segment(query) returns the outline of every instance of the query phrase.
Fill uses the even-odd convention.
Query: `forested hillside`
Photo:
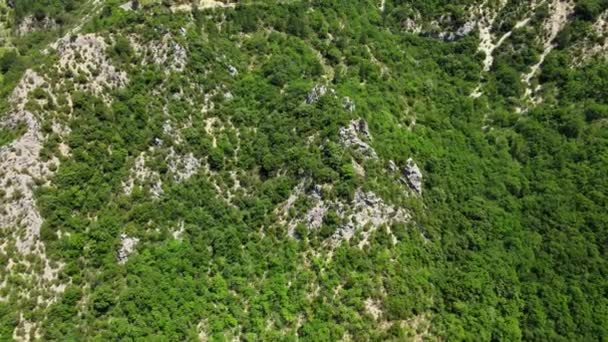
[[[432,0],[131,0],[0,0],[0,340],[41,341],[504,341],[607,341],[608,337],[608,0]]]

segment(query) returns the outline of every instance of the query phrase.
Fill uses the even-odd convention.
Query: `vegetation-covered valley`
[[[205,1],[21,1],[0,2],[0,340],[83,341],[222,341],[226,340],[263,341],[461,341],[591,341],[608,339],[608,22],[608,2],[602,0],[550,1],[297,0]]]

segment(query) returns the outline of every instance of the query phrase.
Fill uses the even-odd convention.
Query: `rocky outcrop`
[[[0,250],[6,259],[5,268],[1,275],[0,286],[3,295],[19,302],[15,315],[20,314],[18,326],[14,330],[14,338],[18,340],[38,340],[38,322],[31,322],[32,315],[23,315],[22,309],[44,308],[56,300],[58,294],[64,291],[70,277],[58,277],[63,265],[47,258],[45,245],[40,236],[43,219],[37,207],[34,194],[38,186],[48,184],[59,164],[57,156],[40,157],[48,134],[42,127],[48,123],[52,131],[63,138],[70,131],[49,115],[53,110],[38,111],[33,107],[26,106],[34,89],[44,94],[44,99],[32,99],[39,105],[56,103],[56,95],[60,89],[67,97],[67,103],[71,105],[70,90],[73,83],[78,90],[89,91],[103,97],[108,89],[124,85],[126,81],[126,74],[119,72],[111,65],[105,54],[107,46],[102,38],[92,35],[79,36],[74,33],[80,28],[76,28],[42,51],[48,55],[55,49],[59,58],[55,68],[62,76],[58,83],[50,82],[44,75],[28,69],[9,98],[10,109],[0,120],[0,127],[25,126],[25,132],[0,149],[0,228],[3,232]],[[65,156],[69,155],[69,147],[59,142],[59,151]],[[70,236],[69,232],[56,231],[57,237]],[[69,77],[77,75],[73,82],[66,81]]]
[[[117,255],[117,259],[119,264],[125,264],[128,259],[129,255],[131,255],[135,250],[136,245],[140,242],[138,238],[130,237],[125,234],[120,234],[121,244],[118,250]]]
[[[362,238],[358,245],[361,248],[368,244],[368,240],[372,233],[380,227],[386,225],[398,222],[406,222],[410,220],[411,216],[406,210],[387,204],[373,192],[366,192],[361,189],[357,189],[352,203],[345,205],[342,203],[337,212],[344,222],[330,239],[331,245],[335,246],[346,240],[347,241],[351,239],[359,228],[369,226],[369,229],[362,231]]]
[[[53,157],[45,161],[39,156],[45,140],[39,119],[35,114],[24,109],[32,91],[40,87],[47,89],[51,88],[42,76],[28,69],[10,96],[11,111],[0,120],[0,127],[14,127],[19,124],[24,124],[25,132],[10,143],[0,148],[0,214],[0,230],[3,230],[3,238],[0,244],[0,250],[6,261],[4,271],[0,276],[0,287],[4,296],[28,301],[34,293],[39,297],[35,305],[44,306],[54,301],[57,293],[62,293],[66,285],[60,281],[58,275],[62,265],[51,262],[47,257],[45,245],[40,238],[40,231],[43,221],[36,204],[34,193],[36,186],[47,182],[53,174],[59,162],[57,158]],[[14,329],[14,339],[19,340],[33,340],[38,334],[38,325],[29,321],[20,313],[19,325]],[[23,286],[23,281],[30,283],[34,288]]]
[[[412,190],[416,191],[418,194],[422,194],[422,186],[423,178],[422,173],[417,165],[412,158],[409,158],[406,163],[406,165],[402,172],[406,182]]]
[[[2,175],[2,187],[8,200],[0,203],[0,228],[11,228],[24,227],[26,234],[17,234],[16,246],[21,253],[28,253],[34,249],[40,252],[42,247],[38,240],[42,220],[35,204],[33,186],[37,180],[46,180],[52,173],[50,169],[51,164],[57,165],[57,160],[42,161],[39,156],[43,143],[43,138],[39,121],[33,114],[25,110],[25,104],[31,91],[45,84],[43,78],[29,69],[11,95],[11,102],[15,109],[1,121],[2,126],[14,126],[19,123],[26,123],[26,132],[10,144],[0,148],[0,168]]]
[[[348,126],[340,128],[339,132],[339,136],[341,144],[352,149],[366,158],[376,159],[377,155],[374,149],[368,144],[372,139],[367,122],[362,119],[351,120]]]
[[[286,222],[290,236],[295,238],[295,229],[297,225],[302,224],[310,230],[320,229],[329,210],[335,212],[341,223],[336,231],[326,242],[327,247],[334,248],[342,242],[351,240],[357,231],[362,229],[362,238],[358,245],[361,248],[368,244],[368,239],[375,230],[384,225],[388,225],[399,222],[408,222],[411,218],[410,214],[404,209],[386,203],[372,191],[365,192],[360,188],[356,190],[353,200],[349,202],[341,200],[329,200],[322,197],[322,186],[316,185],[308,193],[304,191],[304,183],[300,183],[293,191],[291,196],[277,212],[280,217],[288,216],[290,210],[298,198],[306,197],[313,202],[312,207],[302,216],[292,218]],[[396,243],[396,239],[393,235],[393,242]]]
[[[328,87],[324,85],[320,84],[316,84],[307,95],[306,98],[305,102],[308,104],[312,104],[316,102],[323,96],[328,92]]]

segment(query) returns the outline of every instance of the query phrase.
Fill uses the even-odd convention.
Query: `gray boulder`
[[[421,172],[419,168],[413,160],[412,158],[409,158],[403,171],[404,176],[406,181],[410,188],[417,192],[418,194],[422,194],[422,189],[423,177]]]

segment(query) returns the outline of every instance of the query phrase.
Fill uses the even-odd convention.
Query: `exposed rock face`
[[[592,26],[593,30],[601,37],[606,35],[608,32],[608,10],[606,10],[600,15],[596,21]]]
[[[121,245],[118,251],[117,259],[120,264],[124,264],[128,259],[129,255],[133,253],[137,244],[138,244],[139,240],[138,238],[129,237],[129,236],[125,234],[121,234],[120,238],[121,240]]]
[[[341,143],[345,146],[353,148],[357,152],[367,158],[377,159],[377,155],[375,151],[367,142],[371,141],[372,139],[367,122],[362,119],[350,121],[348,126],[340,128],[339,134]]]
[[[181,240],[185,231],[185,228],[184,221],[180,221],[177,227],[173,229],[172,234],[173,238],[177,240]]]
[[[319,229],[322,225],[325,217],[329,211],[333,210],[342,222],[336,231],[326,242],[326,246],[335,247],[343,241],[351,239],[360,228],[367,227],[362,233],[362,239],[357,246],[361,248],[368,244],[368,240],[371,234],[381,226],[399,222],[408,222],[412,216],[405,210],[386,203],[373,192],[366,192],[359,188],[355,193],[354,199],[350,202],[322,199],[321,188],[318,184],[308,193],[304,193],[304,183],[296,187],[287,201],[278,211],[279,216],[288,214],[289,210],[300,196],[306,196],[315,203],[301,218],[293,218],[288,221],[289,236],[295,237],[295,227],[299,224],[303,224],[309,229]],[[393,235],[393,242],[396,243],[396,239]]]
[[[107,98],[106,92],[106,88],[116,88],[124,86],[127,81],[127,76],[125,72],[119,70],[111,64],[109,59],[106,54],[108,46],[103,37],[91,34],[66,37],[59,40],[55,45],[60,58],[58,65],[59,72],[65,74],[69,73],[76,77],[76,87],[80,90],[88,91],[94,94]]]
[[[46,182],[53,173],[54,167],[60,162],[54,157],[46,161],[41,159],[40,154],[45,139],[38,118],[32,113],[24,109],[31,91],[39,87],[50,88],[46,81],[32,70],[28,70],[10,96],[11,111],[0,120],[0,127],[13,127],[20,123],[25,124],[26,132],[7,145],[0,148],[0,187],[3,191],[3,196],[0,196],[0,228],[5,234],[0,244],[0,251],[7,257],[5,271],[0,278],[0,288],[11,296],[15,296],[21,300],[29,300],[32,295],[31,289],[25,287],[21,288],[15,284],[13,279],[25,279],[35,285],[38,297],[36,305],[44,306],[53,301],[57,293],[62,293],[66,286],[57,279],[62,264],[54,264],[47,258],[44,244],[40,239],[40,231],[43,221],[36,205],[34,191],[36,184]],[[38,338],[38,325],[29,321],[20,313],[19,325],[14,329],[14,340],[33,340]],[[34,266],[36,264],[42,265],[42,270]]]
[[[403,171],[403,174],[408,185],[419,194],[422,194],[422,187],[423,177],[421,172],[419,168],[413,160],[412,158],[409,158]]]
[[[344,240],[350,240],[354,235],[358,228],[370,225],[370,229],[363,232],[363,237],[359,244],[360,249],[368,244],[368,240],[371,233],[383,225],[398,222],[405,222],[409,221],[411,217],[408,212],[401,208],[397,208],[387,204],[373,192],[365,192],[361,189],[357,189],[353,202],[347,206],[343,204],[337,211],[339,216],[346,221],[336,232],[331,238],[332,244],[337,245]],[[352,213],[345,215],[346,208],[350,208]]]
[[[2,187],[10,199],[0,204],[0,228],[12,228],[23,227],[27,233],[17,236],[16,245],[20,253],[27,253],[33,249],[41,251],[42,247],[38,240],[42,220],[36,207],[32,187],[37,179],[43,180],[48,178],[51,174],[49,168],[51,164],[56,164],[57,160],[53,159],[45,162],[40,159],[39,154],[43,144],[43,139],[40,124],[33,114],[24,110],[29,93],[45,83],[43,79],[33,71],[28,70],[11,95],[11,102],[15,109],[2,121],[1,126],[13,126],[20,122],[25,123],[27,128],[26,132],[10,144],[0,148],[0,169],[2,173]]]
[[[0,227],[4,228],[22,226],[27,230],[24,237],[18,239],[16,244],[19,251],[26,253],[35,246],[40,232],[42,220],[35,206],[34,196],[31,187],[37,179],[47,178],[50,174],[48,164],[39,160],[38,156],[42,145],[38,122],[31,113],[25,111],[14,114],[10,119],[18,117],[27,123],[29,130],[22,136],[9,145],[0,150],[0,166],[3,172],[3,182],[2,187],[11,200],[1,206]]]

